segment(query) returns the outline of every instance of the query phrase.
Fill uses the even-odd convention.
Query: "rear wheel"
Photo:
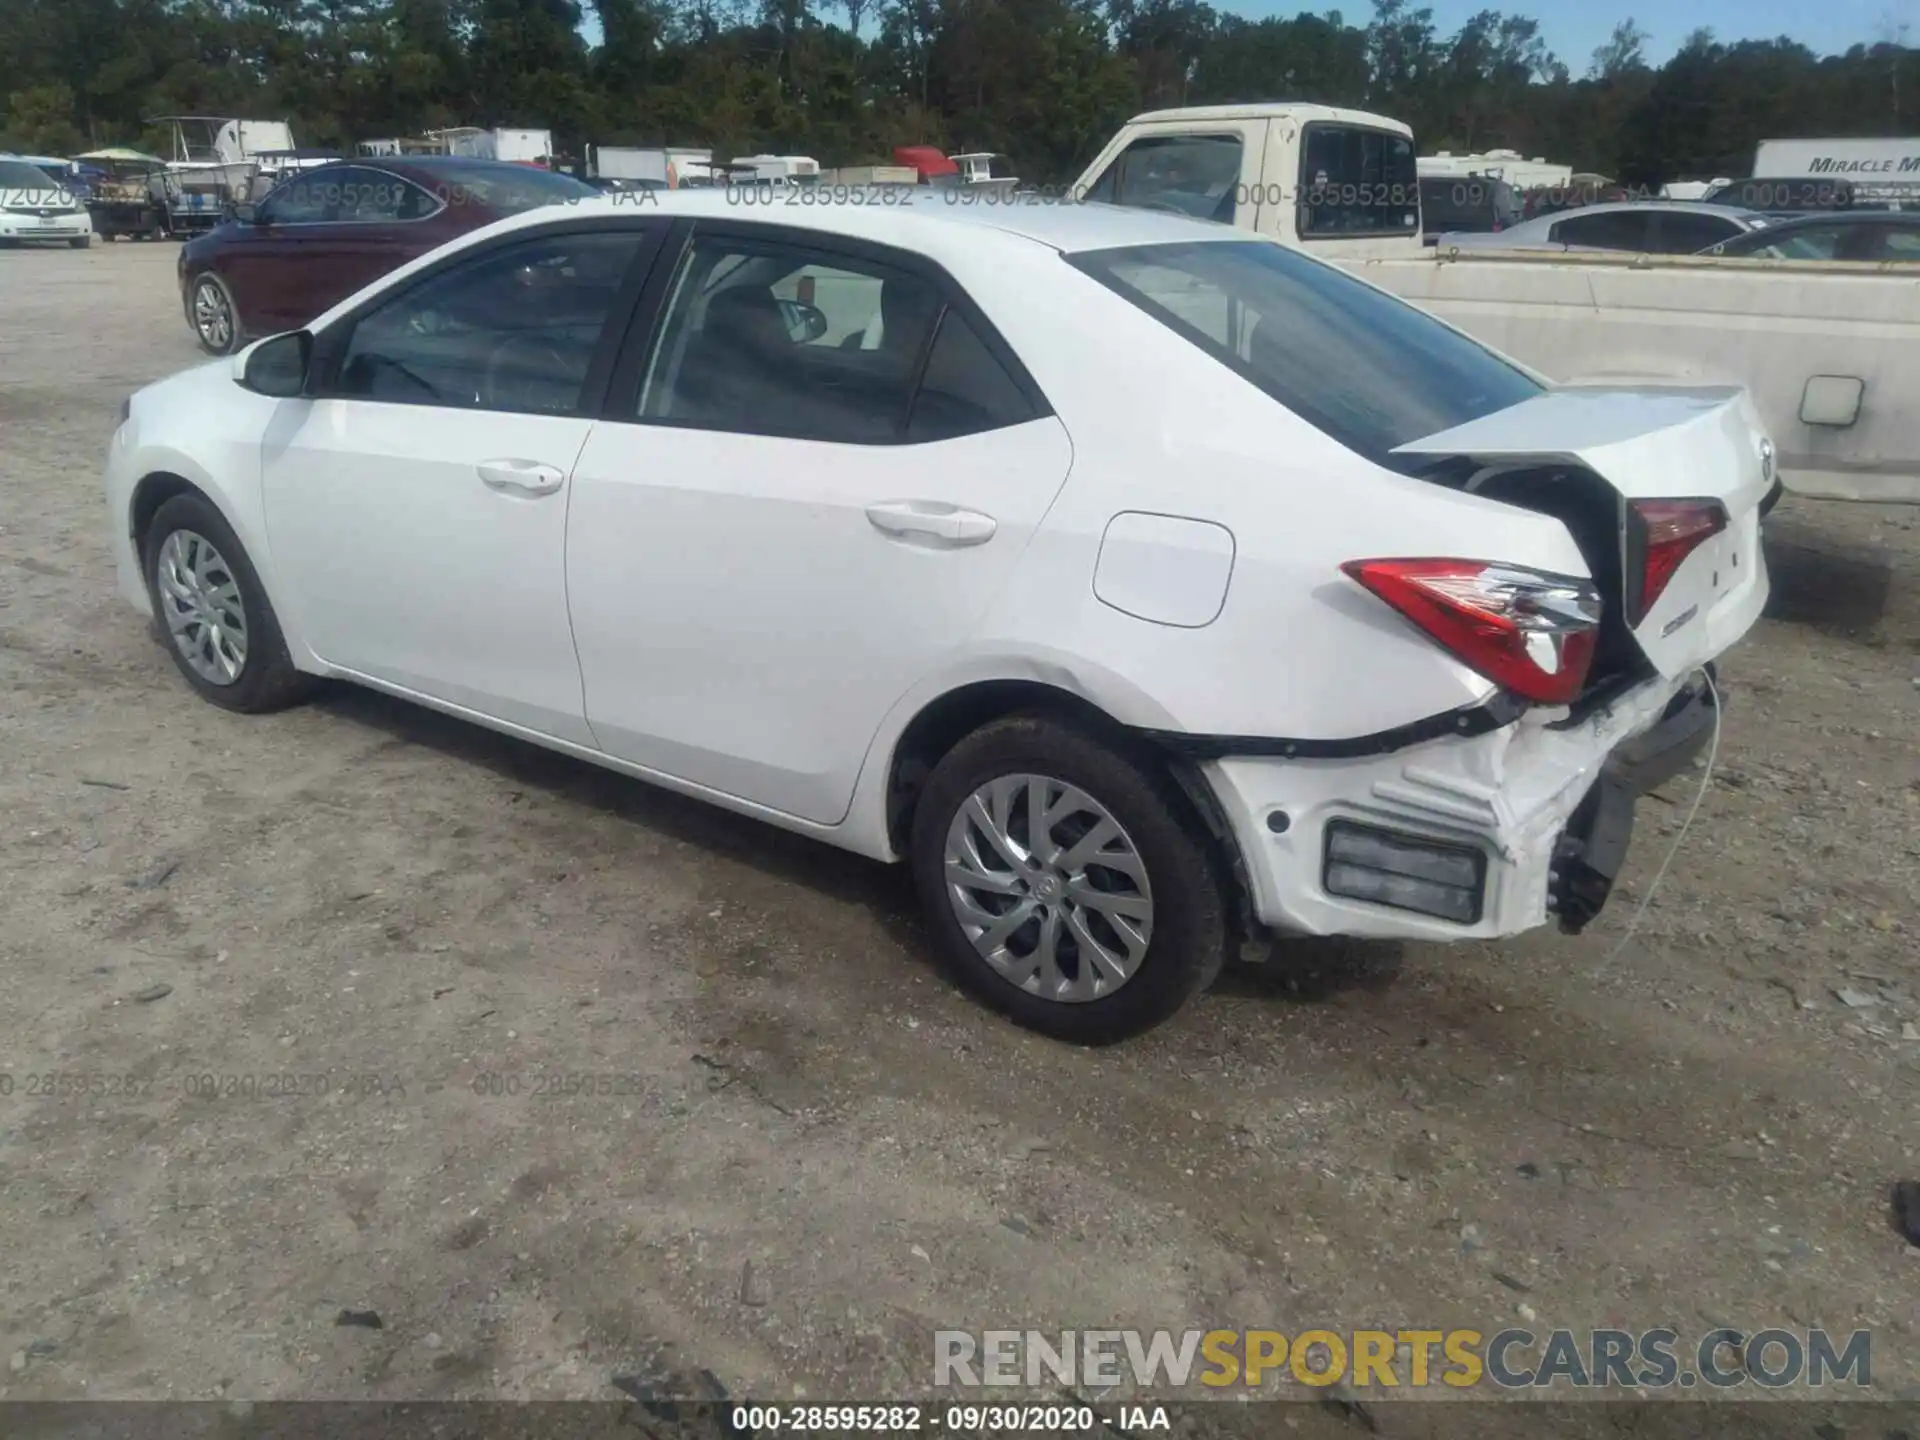
[[[976,995],[1031,1029],[1078,1043],[1102,1044],[1134,1036],[1166,1020],[1217,976],[1226,954],[1227,909],[1221,870],[1176,786],[1147,761],[1078,726],[1043,716],[1014,716],[989,724],[960,742],[934,769],[916,805],[910,849],[915,878],[940,952],[957,979]]]
[[[239,347],[240,335],[236,308],[230,291],[218,274],[204,273],[194,280],[188,296],[188,319],[203,349],[214,355],[228,355]]]
[[[214,506],[199,495],[183,494],[160,505],[144,537],[142,552],[149,594],[163,640],[182,675],[202,697],[223,708],[245,713],[259,713],[283,708],[305,697],[313,682],[294,667],[272,606],[240,541]]]

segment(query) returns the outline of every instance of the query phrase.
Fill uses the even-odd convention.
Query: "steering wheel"
[[[508,339],[496,346],[489,357],[480,397],[482,405],[490,406],[499,403],[504,391],[513,385],[513,370],[530,371],[542,376],[565,376],[572,369],[567,356],[558,344],[550,340],[536,338],[527,340]]]

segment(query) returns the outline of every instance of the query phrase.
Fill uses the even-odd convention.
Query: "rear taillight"
[[[1628,511],[1626,576],[1627,580],[1629,625],[1637,627],[1652,610],[1683,561],[1703,543],[1726,528],[1728,521],[1727,511],[1718,501],[1701,499],[1631,501]]]
[[[1565,704],[1580,694],[1596,648],[1602,609],[1600,594],[1589,580],[1492,562],[1447,558],[1359,560],[1345,564],[1342,570],[1413,622],[1464,664],[1523,698],[1546,704]]]

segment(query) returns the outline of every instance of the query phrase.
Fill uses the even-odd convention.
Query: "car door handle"
[[[533,496],[549,495],[559,490],[565,481],[565,473],[555,467],[530,460],[500,459],[480,463],[476,468],[480,478],[490,488],[500,491]]]
[[[948,546],[965,546],[983,543],[994,535],[998,524],[991,516],[939,502],[921,501],[891,501],[872,504],[866,510],[870,523],[889,536],[925,538]]]

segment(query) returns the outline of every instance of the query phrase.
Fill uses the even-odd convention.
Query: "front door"
[[[604,750],[660,773],[818,824],[844,819],[865,754],[886,713],[921,676],[962,651],[1005,585],[1071,465],[1069,438],[980,314],[910,258],[738,225],[697,232],[678,263],[658,333],[624,398],[617,389],[577,465],[567,547],[569,590],[590,725]]]
[[[319,656],[342,669],[575,743],[589,744],[567,610],[565,548],[570,479],[591,428],[589,390],[607,370],[631,305],[633,283],[659,228],[626,223],[618,228],[568,228],[501,243],[424,275],[318,337],[315,360],[317,399],[288,401],[262,447],[265,518],[282,600]]]

